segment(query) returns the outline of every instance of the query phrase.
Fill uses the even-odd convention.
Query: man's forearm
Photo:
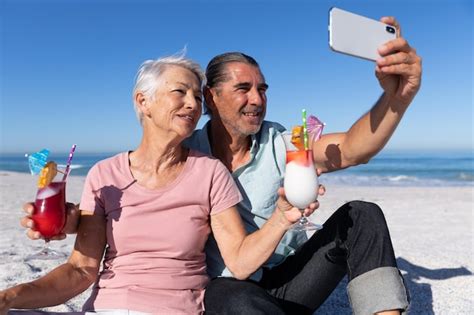
[[[340,146],[342,160],[346,163],[346,167],[366,163],[384,147],[389,140],[399,123],[409,104],[403,104],[394,97],[388,96],[384,93],[370,111],[362,116],[349,130],[346,134],[344,140]]]

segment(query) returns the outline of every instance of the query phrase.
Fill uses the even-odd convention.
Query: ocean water
[[[361,165],[347,169],[321,175],[321,182],[328,184],[332,183],[346,185],[371,186],[474,186],[474,155],[472,151],[455,151],[451,152],[445,151],[441,152],[427,151],[422,152],[406,151],[389,151],[382,152],[375,157],[367,164]]]
[[[112,152],[100,153],[83,153],[77,150],[75,151],[70,169],[71,169],[70,175],[85,176],[93,165],[99,161],[117,154]],[[0,154],[0,171],[11,171],[25,173],[30,173],[28,165],[28,159],[24,153],[7,153],[5,154]],[[51,153],[48,158],[48,161],[51,160],[56,162],[59,167],[67,165],[68,153],[56,154]]]
[[[474,155],[472,151],[435,152],[431,151],[418,152],[410,151],[383,151],[366,164],[335,172],[321,175],[320,181],[326,185],[332,184],[366,186],[474,186]],[[71,175],[85,176],[90,168],[98,161],[116,154],[111,152],[103,153],[83,153],[76,151],[71,168]],[[23,154],[10,154],[0,154],[0,171],[11,171],[29,173],[27,158]],[[51,155],[49,160],[54,160],[60,165],[66,164],[68,153],[58,155]]]

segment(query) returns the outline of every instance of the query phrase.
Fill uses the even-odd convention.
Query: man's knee
[[[386,231],[386,222],[385,217],[381,208],[377,204],[370,202],[355,200],[357,201],[352,201],[346,204],[353,222],[358,225],[365,227],[370,227],[370,229],[377,231],[377,230]]]

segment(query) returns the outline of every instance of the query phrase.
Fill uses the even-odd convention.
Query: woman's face
[[[199,81],[195,74],[189,70],[179,66],[168,66],[162,74],[160,78],[159,86],[156,91],[154,100],[149,107],[149,116],[153,124],[158,128],[170,133],[175,134],[179,137],[184,139],[191,135],[196,126],[202,111],[202,93]]]

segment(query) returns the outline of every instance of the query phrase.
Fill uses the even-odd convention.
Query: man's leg
[[[233,278],[216,278],[209,283],[206,289],[204,302],[206,315],[248,315],[263,315],[267,314],[284,315],[285,313],[275,298],[264,289],[254,282],[248,281],[237,280]]]
[[[348,287],[350,301],[355,314],[369,314],[392,309],[406,309],[408,305],[408,298],[401,276],[398,271],[389,233],[383,213],[377,205],[370,203],[358,201],[353,201],[339,208],[324,224],[324,228],[312,236],[293,256],[289,256],[282,264],[271,269],[266,269],[260,284],[277,298],[288,314],[312,314],[326,299],[344,276],[347,272],[350,281]]]
[[[254,282],[246,281],[240,281],[230,278],[218,278],[211,281],[206,290],[205,301],[206,314],[310,314],[321,305],[335,288],[346,273],[346,252],[333,244],[337,235],[336,222],[340,220],[333,215],[324,225],[324,229],[317,233],[301,247],[297,250],[296,254],[287,258],[284,263],[270,270],[265,269],[262,281],[257,286]],[[237,311],[241,307],[246,308],[246,313]]]

